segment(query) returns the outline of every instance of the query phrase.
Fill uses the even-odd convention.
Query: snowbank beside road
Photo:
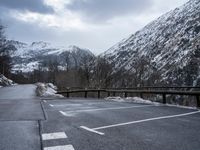
[[[125,100],[123,98],[119,97],[108,97],[106,98],[105,99],[105,100],[109,100],[119,102],[125,102]]]
[[[139,97],[128,97],[124,99],[126,100],[125,101],[133,102],[138,103],[149,104],[153,104],[157,105],[161,103],[154,102],[149,100],[143,99]]]
[[[131,102],[143,104],[148,104],[159,105],[163,105],[167,106],[176,107],[190,109],[196,109],[194,110],[198,109],[197,107],[183,106],[175,104],[164,104],[156,102],[155,102],[148,100],[143,99],[139,97],[129,97],[125,98],[117,97],[109,97],[105,98],[105,100],[109,100],[119,102]]]
[[[156,105],[160,103],[149,101],[151,100],[146,100],[139,97],[129,97],[125,98],[117,97],[108,97],[104,99],[109,100],[120,102],[132,102],[136,103],[151,104],[156,104]]]
[[[167,106],[176,107],[190,109],[197,109],[197,107],[184,106],[176,104],[164,104],[156,102],[155,102],[148,100],[143,99],[139,97],[128,97],[124,100],[127,101],[129,101],[137,103],[151,104],[158,105],[163,105]]]
[[[17,84],[13,81],[5,77],[4,75],[0,74],[0,87],[14,85],[15,85]]]
[[[63,97],[63,96],[59,94],[55,94],[57,93],[56,89],[57,91],[57,87],[51,83],[36,83],[37,89],[36,87],[36,92],[37,96],[46,97],[56,97],[60,98]]]

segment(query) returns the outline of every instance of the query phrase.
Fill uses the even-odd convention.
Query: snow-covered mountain
[[[127,38],[118,43],[106,51],[100,56],[107,58],[114,67],[116,72],[122,69],[129,71],[135,72],[138,66],[137,62],[142,60],[146,60],[147,71],[148,70],[144,76],[144,79],[148,79],[151,74],[152,74],[153,70],[160,73],[161,78],[160,81],[170,84],[183,85],[193,85],[200,84],[200,0],[191,0],[182,6],[165,14],[149,24],[139,31]]]
[[[12,53],[11,57],[13,58],[13,72],[30,72],[41,67],[44,69],[48,67],[48,65],[54,63],[58,64],[59,68],[60,69],[65,70],[63,69],[67,69],[67,67],[76,67],[80,66],[82,61],[87,57],[94,57],[94,55],[91,51],[87,49],[83,49],[76,46],[71,46],[67,47],[63,46],[57,47],[58,46],[53,46],[49,43],[43,42],[42,41],[38,42],[34,42],[30,44],[24,43],[17,41],[9,41],[11,44],[15,46],[16,50]]]

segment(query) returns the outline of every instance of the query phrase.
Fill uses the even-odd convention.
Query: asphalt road
[[[4,96],[0,95],[0,150],[38,150],[42,149],[47,150],[162,150],[199,150],[200,144],[200,114],[199,110],[173,107],[162,105],[157,106],[155,105],[140,104],[124,102],[118,102],[93,99],[79,99],[75,98],[71,99],[39,99],[34,94],[35,86],[31,85],[19,85],[8,92],[4,88]],[[2,94],[2,89],[0,89],[0,94]],[[14,97],[17,92],[16,99]],[[10,93],[7,96],[5,93]],[[23,92],[26,97],[23,97]]]
[[[37,88],[33,85],[15,85],[17,86],[13,86],[2,88],[0,88],[0,150],[38,150],[42,148],[41,144],[39,120],[44,120],[44,114],[42,109],[41,100],[35,96],[35,88]]]
[[[36,98],[35,91],[36,86],[31,84],[26,84],[28,85],[20,85],[10,86],[2,88],[0,88],[0,101],[1,99],[3,100],[8,99],[12,100],[27,99],[32,99]]]

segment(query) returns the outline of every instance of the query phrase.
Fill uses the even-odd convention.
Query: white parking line
[[[99,103],[97,102],[95,103],[89,103],[75,104],[56,104],[52,105],[55,107],[59,107],[72,106],[80,106],[89,105],[100,104],[100,101]]]
[[[82,106],[84,104],[57,104],[55,105],[54,103],[53,107],[59,107],[72,106]]]
[[[42,134],[42,140],[46,140],[59,139],[67,138],[67,134],[66,136],[65,132],[56,132],[52,133],[46,133]]]
[[[67,116],[67,114],[65,112],[61,111],[59,111],[62,115]]]
[[[83,126],[79,126],[82,128],[88,131],[99,134],[98,131],[95,130],[97,130],[111,128],[121,126],[132,124],[134,124],[138,123],[151,121],[156,120],[166,119],[179,117],[186,116],[194,114],[200,113],[200,111],[195,111],[193,112],[185,113],[176,115],[172,115],[159,117],[152,118],[140,120],[128,122],[116,124],[109,125],[107,126],[103,126],[94,128],[90,128]],[[104,135],[104,133],[100,132],[101,134],[99,135]]]
[[[48,104],[52,107],[54,107],[54,105],[50,104]]]
[[[56,146],[48,147],[44,147],[44,150],[74,150],[74,147],[71,145],[64,145],[60,146]]]
[[[42,100],[46,103],[48,102],[46,100]]]
[[[97,131],[93,129],[89,128],[85,126],[80,126],[80,128],[84,129],[91,132],[96,133],[100,135],[104,135],[104,133]]]
[[[59,111],[62,115],[67,116],[69,115],[67,114],[74,113],[85,112],[96,111],[111,110],[127,109],[134,108],[149,107],[153,107],[154,106],[155,107],[157,105],[144,105],[140,106],[136,106],[122,107],[117,107],[103,108],[91,109],[79,110],[69,111],[63,112],[65,111]]]

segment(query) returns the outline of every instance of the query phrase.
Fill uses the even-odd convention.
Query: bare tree
[[[15,48],[10,42],[6,40],[6,38],[4,34],[4,26],[0,25],[0,73],[4,74],[5,76],[9,76],[11,71],[12,65],[10,54],[15,50]]]
[[[82,73],[82,82],[86,84],[84,85],[88,87],[93,86],[92,81],[93,83],[92,78],[93,70],[93,66],[95,61],[95,57],[89,55],[85,55],[81,60],[80,65],[81,67],[79,71],[80,76]]]
[[[105,59],[107,58],[98,57],[96,61],[96,62],[93,72],[94,70],[93,76],[94,74],[94,84],[96,87],[103,88],[109,87],[111,82],[113,69],[112,68],[111,64]]]
[[[59,62],[58,64],[57,60],[50,60],[48,66],[49,80],[49,82],[51,82],[55,84],[56,82],[56,74],[57,76],[59,69],[58,71]]]

